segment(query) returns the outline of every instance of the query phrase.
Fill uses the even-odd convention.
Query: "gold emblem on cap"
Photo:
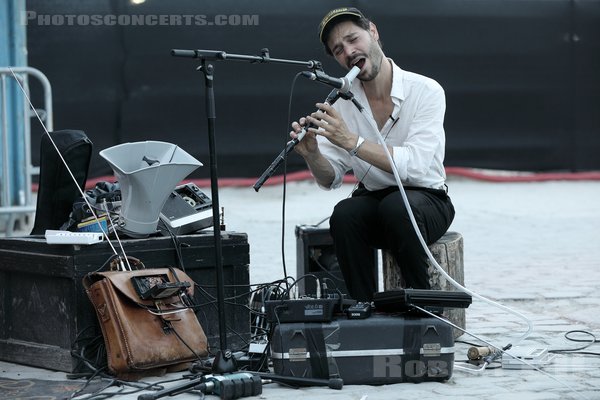
[[[331,20],[339,15],[345,14],[352,15],[359,17],[361,17],[360,11],[346,7],[342,7],[338,8],[332,10],[327,13],[321,22],[320,27],[319,39],[322,40],[323,31],[326,26]]]

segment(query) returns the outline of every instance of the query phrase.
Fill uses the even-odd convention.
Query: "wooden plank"
[[[50,277],[73,277],[74,271],[71,257],[67,255],[56,255],[49,253],[38,253],[26,251],[26,247],[20,250],[10,250],[2,247],[2,242],[0,239],[0,259],[2,259],[2,263],[0,263],[0,271],[10,273],[18,273],[26,271],[28,273]],[[48,268],[48,265],[52,265],[52,268]]]
[[[0,354],[2,354],[2,360],[19,364],[28,365],[54,370],[71,372],[75,366],[69,350],[56,346],[52,346],[29,342],[20,341],[9,339],[8,340],[0,339]]]

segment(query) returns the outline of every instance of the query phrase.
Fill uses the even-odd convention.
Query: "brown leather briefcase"
[[[182,271],[174,268],[157,268],[129,271],[112,271],[91,273],[84,277],[83,282],[87,294],[94,306],[103,335],[105,344],[109,371],[120,379],[137,379],[142,376],[151,375],[161,375],[168,371],[182,370],[188,367],[190,362],[205,357],[207,353],[207,338],[189,302],[185,301],[187,296],[193,296],[194,283],[190,277]]]

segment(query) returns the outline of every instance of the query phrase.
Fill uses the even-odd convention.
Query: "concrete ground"
[[[519,340],[527,329],[527,320],[533,324],[533,331],[519,346],[552,350],[579,347],[588,343],[568,341],[564,335],[573,330],[586,331],[600,337],[600,187],[599,181],[560,181],[517,183],[492,183],[451,177],[448,183],[457,214],[451,230],[460,232],[464,238],[465,285],[473,291],[514,311],[509,312],[476,297],[467,311],[467,331],[499,347]],[[298,396],[314,399],[374,400],[379,399],[528,399],[600,399],[600,344],[592,344],[585,350],[596,355],[560,353],[540,370],[495,368],[477,372],[461,369],[469,344],[457,342],[455,350],[456,367],[450,380],[444,383],[425,382],[417,384],[407,383],[380,386],[346,385],[341,391],[322,388],[291,389],[277,384],[264,385],[261,399],[278,400]],[[283,258],[289,275],[296,275],[296,241],[294,230],[296,225],[317,223],[328,216],[336,202],[349,195],[353,185],[347,185],[335,191],[323,191],[309,181],[288,183],[284,218],[282,208],[282,186],[265,186],[257,193],[250,187],[224,187],[219,190],[220,204],[224,207],[227,230],[247,233],[250,245],[251,283],[270,282],[283,276]],[[66,379],[63,373],[0,362],[0,377],[19,379]],[[589,342],[593,336],[575,332],[571,337]],[[199,398],[194,394],[182,394],[173,398],[185,400]],[[477,339],[465,334],[459,340],[481,343]],[[137,399],[137,393],[116,396],[120,399]],[[172,374],[168,378],[175,378],[182,375]],[[165,377],[146,380],[160,381]],[[282,239],[285,254],[282,258]]]

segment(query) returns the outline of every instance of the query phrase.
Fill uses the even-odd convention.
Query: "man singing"
[[[443,164],[445,148],[445,135],[443,125],[445,109],[445,96],[442,87],[434,80],[402,69],[384,54],[376,25],[355,8],[337,8],[326,14],[319,26],[319,35],[328,55],[332,55],[345,70],[358,66],[360,71],[350,90],[364,108],[363,115],[352,102],[340,100],[333,105],[317,103],[317,111],[293,124],[291,135],[294,139],[306,124],[312,125],[295,149],[305,160],[317,183],[324,189],[340,188],[344,174],[351,170],[359,183],[352,196],[339,202],[335,207],[330,220],[330,228],[339,264],[351,297],[359,301],[370,301],[376,289],[374,248],[390,249],[399,266],[407,287],[428,289],[427,256],[412,225],[394,176],[392,166],[378,138],[382,136],[400,177],[421,234],[427,244],[432,244],[446,232],[454,217],[454,208],[448,195]]]

